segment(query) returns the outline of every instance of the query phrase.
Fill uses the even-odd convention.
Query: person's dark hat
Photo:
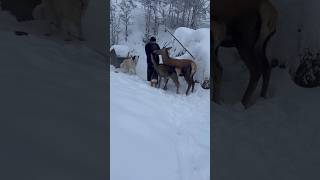
[[[150,39],[151,42],[156,42],[156,38],[152,36]]]

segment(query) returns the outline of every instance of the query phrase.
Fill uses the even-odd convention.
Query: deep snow
[[[121,41],[118,45],[111,46],[110,50],[114,48],[119,56],[127,56],[128,52],[132,55],[139,55],[139,60],[137,66],[137,75],[131,75],[125,74],[111,66],[110,75],[110,85],[111,143],[111,159],[110,163],[111,179],[116,180],[138,179],[149,180],[149,179],[156,180],[209,180],[210,176],[210,105],[209,90],[205,90],[201,88],[200,84],[195,84],[195,92],[188,96],[184,94],[186,90],[186,83],[184,79],[180,77],[180,95],[175,93],[176,89],[171,79],[169,80],[167,92],[161,89],[152,88],[146,80],[147,65],[145,51],[145,45],[142,40],[144,33],[144,13],[142,7],[138,5],[138,9],[134,9],[133,22],[129,27],[129,32],[128,42]],[[209,77],[210,58],[209,45],[209,28],[203,28],[196,30],[181,27],[172,31],[196,58],[196,62],[199,66],[195,79],[202,81],[205,75]],[[190,58],[191,56],[184,52],[178,43],[173,40],[169,33],[164,31],[164,27],[161,25],[157,40],[158,44],[162,47],[166,44],[173,47],[169,55]]]
[[[151,88],[148,83],[137,76],[129,75],[121,73],[114,73],[115,69],[111,66],[110,83],[110,87],[111,141],[111,180],[141,179],[149,179],[160,180],[164,179],[173,180],[182,179],[186,180],[203,179],[209,180],[210,170],[209,160],[210,158],[210,132],[209,91],[203,89],[198,85],[196,85],[196,92],[189,96],[175,94],[175,86],[171,83],[168,87],[167,92],[161,89]]]

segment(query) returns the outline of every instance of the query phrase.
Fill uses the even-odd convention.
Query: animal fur
[[[176,93],[179,94],[179,88],[180,84],[179,83],[177,74],[174,67],[163,64],[157,64],[154,59],[152,54],[151,56],[151,60],[157,73],[158,73],[158,88],[159,88],[161,83],[161,79],[164,78],[165,80],[165,84],[163,89],[165,90],[167,89],[167,85],[169,78],[171,78],[175,84],[177,89],[176,88]],[[153,85],[151,79],[151,86]]]
[[[170,66],[175,67],[177,72],[180,72],[177,74],[182,74],[188,84],[188,89],[187,87],[186,95],[188,95],[188,93],[191,87],[192,87],[191,93],[192,91],[193,93],[194,89],[195,82],[193,78],[193,77],[197,70],[197,66],[196,65],[192,60],[186,59],[176,59],[169,56],[169,52],[168,51],[173,47],[169,47],[167,48],[163,48],[159,50],[155,50],[154,53],[160,55],[162,55],[163,63]]]
[[[250,81],[241,101],[245,108],[248,108],[252,96],[257,86],[259,80],[261,76],[263,80],[261,94],[262,97],[266,97],[271,71],[271,67],[266,56],[266,45],[276,30],[277,19],[278,17],[277,11],[273,5],[267,0],[225,0],[221,1],[213,1],[213,6],[215,9],[213,17],[213,21],[211,29],[213,30],[213,44],[212,48],[213,54],[213,84],[214,84],[212,97],[214,101],[220,104],[221,100],[220,94],[222,74],[222,67],[218,58],[218,48],[224,44],[232,44],[237,48],[241,58],[249,70],[250,76]],[[230,42],[225,42],[228,36],[232,37]]]
[[[84,40],[83,36],[82,27],[81,21],[83,16],[86,12],[87,8],[88,8],[89,0],[42,0],[42,3],[35,8],[33,12],[34,19],[44,20],[48,21],[51,27],[50,32],[46,35],[50,35],[56,31],[62,32],[66,41],[71,41],[74,37],[80,40]]]
[[[121,69],[123,73],[136,74],[136,66],[138,62],[139,58],[139,56],[134,56],[128,59],[125,59],[120,65],[120,69]]]

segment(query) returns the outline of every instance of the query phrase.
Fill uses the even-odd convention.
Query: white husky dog
[[[120,68],[123,73],[136,74],[136,66],[138,62],[139,58],[139,56],[134,56],[128,59],[126,59],[120,64]]]
[[[80,40],[84,40],[82,32],[82,26],[81,22],[82,18],[86,11],[90,0],[42,0],[42,3],[35,8],[33,12],[33,18],[41,20],[45,20],[49,22],[51,27],[50,32],[45,35],[50,35],[56,30],[62,32],[66,41],[71,41],[73,36]]]

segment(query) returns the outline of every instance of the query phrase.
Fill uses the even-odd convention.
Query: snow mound
[[[209,79],[210,75],[210,29],[208,28],[202,28],[195,30],[188,28],[184,27],[180,27],[175,30],[174,35],[191,54],[194,56],[196,64],[198,65],[198,69],[196,75],[195,74],[196,79],[200,80]],[[187,52],[184,49],[177,41],[173,42],[172,56],[183,54],[182,56],[176,57],[179,58],[185,58],[192,59],[191,55]]]
[[[117,56],[120,57],[129,57],[127,56],[131,53],[129,52],[132,52],[132,48],[127,47],[129,46],[123,45],[112,45],[110,49],[110,51],[115,50]]]

